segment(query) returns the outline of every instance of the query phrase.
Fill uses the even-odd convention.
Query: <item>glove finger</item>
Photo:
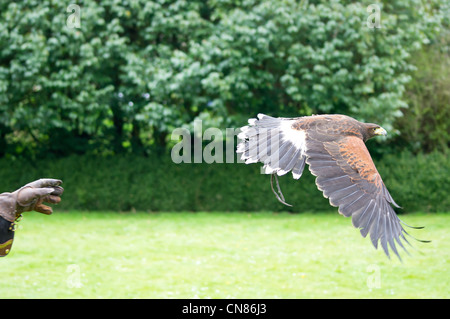
[[[52,208],[46,205],[44,205],[40,200],[35,206],[34,210],[37,212],[42,213],[48,215],[52,214],[53,211]]]
[[[62,181],[58,179],[54,179],[45,178],[41,179],[40,179],[27,184],[24,186],[30,186],[34,188],[41,188],[58,186],[62,184]]]
[[[54,191],[49,195],[61,196],[63,194],[64,190],[65,189],[60,186],[56,186],[52,188],[54,188]]]
[[[54,190],[53,188],[36,188],[26,187],[19,192],[18,197],[18,201],[20,205],[24,206],[32,202],[34,199],[43,197],[48,195],[55,191]]]
[[[61,202],[61,198],[58,196],[51,195],[54,193],[51,194],[43,198],[43,202],[48,203],[59,204],[57,203]]]

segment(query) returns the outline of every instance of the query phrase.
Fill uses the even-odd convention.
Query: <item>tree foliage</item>
[[[368,28],[367,21],[373,12],[366,11],[369,3],[345,1],[243,0],[130,0],[80,1],[80,28],[69,28],[67,23],[73,13],[64,2],[47,0],[7,1],[0,3],[0,154],[25,154],[39,156],[49,153],[60,155],[91,153],[112,154],[128,152],[139,154],[165,148],[174,127],[191,127],[194,120],[201,119],[204,126],[228,127],[242,125],[247,118],[263,112],[276,116],[297,116],[315,113],[344,113],[362,120],[380,123],[390,130],[402,107],[407,107],[403,96],[412,68],[411,53],[431,41],[440,31],[444,5],[438,0],[431,2],[398,0],[380,2],[381,28]]]
[[[411,82],[406,86],[405,97],[408,107],[401,109],[403,115],[396,120],[396,126],[401,132],[394,142],[399,147],[405,147],[416,153],[423,151],[430,152],[437,150],[441,152],[447,152],[450,147],[450,33],[448,29],[435,43],[421,51],[416,52],[413,57],[417,69],[411,74],[412,78]]]

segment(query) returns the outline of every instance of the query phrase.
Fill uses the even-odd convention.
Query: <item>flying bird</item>
[[[372,137],[387,134],[385,130],[377,124],[363,123],[344,115],[317,115],[294,118],[276,118],[259,113],[257,118],[248,119],[249,125],[242,127],[238,137],[240,141],[237,147],[237,153],[242,153],[241,158],[247,164],[261,162],[265,173],[271,175],[271,187],[278,200],[287,205],[276,178],[291,172],[295,180],[300,178],[307,163],[311,172],[316,178],[317,187],[329,201],[332,206],[338,207],[338,212],[346,217],[352,217],[352,225],[359,229],[363,238],[369,234],[372,243],[376,249],[379,241],[386,255],[390,258],[388,245],[401,261],[397,248],[396,243],[406,251],[401,239],[409,244],[404,234],[410,235],[405,230],[402,225],[418,229],[424,227],[413,227],[406,224],[399,219],[392,206],[400,208],[391,196],[381,178],[365,145],[366,141]],[[275,178],[278,193],[274,190],[273,183]]]

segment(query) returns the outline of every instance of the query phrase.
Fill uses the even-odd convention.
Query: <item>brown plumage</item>
[[[317,186],[329,200],[331,205],[339,207],[339,213],[347,217],[351,216],[353,225],[360,230],[363,237],[369,235],[376,249],[379,241],[387,256],[390,257],[388,247],[400,258],[396,247],[396,243],[406,250],[401,240],[408,242],[405,237],[406,232],[392,206],[399,207],[390,195],[379,174],[365,145],[366,140],[378,135],[386,135],[386,131],[378,125],[360,122],[350,117],[342,115],[321,115],[293,118],[274,118],[260,113],[257,119],[249,119],[249,125],[242,128],[238,136],[241,140],[236,152],[242,153],[241,159],[248,163],[262,162],[266,173],[271,175],[271,180],[275,179],[277,183],[278,193],[271,187],[278,199],[287,206],[278,184],[277,177],[291,171],[295,179],[300,179],[306,162],[315,178]]]

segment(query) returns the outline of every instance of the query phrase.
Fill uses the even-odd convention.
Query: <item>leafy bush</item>
[[[69,210],[78,209],[84,210],[145,211],[288,211],[292,212],[327,211],[336,213],[337,209],[330,206],[328,201],[316,187],[313,177],[306,168],[300,181],[293,180],[290,174],[279,179],[285,198],[293,207],[287,207],[277,201],[271,190],[269,175],[260,174],[260,164],[175,164],[169,159],[126,156],[102,157],[72,156],[67,158],[52,160],[41,160],[36,162],[0,160],[0,191],[11,191],[32,180],[43,177],[61,178],[64,182],[65,191],[63,201],[57,209]],[[389,155],[376,162],[379,171],[392,196],[404,209],[398,212],[424,211],[429,212],[450,211],[450,201],[447,187],[450,183],[450,164],[446,156],[440,153],[414,156],[408,152],[397,156]]]
[[[316,1],[196,0],[80,1],[80,28],[69,28],[66,20],[75,13],[67,10],[67,2],[45,0],[11,1],[0,2],[0,156],[7,154],[24,154],[42,157],[49,153],[61,156],[84,154],[148,153],[152,149],[164,148],[173,127],[190,126],[195,119],[203,119],[205,128],[210,125],[223,127],[243,124],[245,118],[264,112],[279,116],[295,116],[316,113],[343,113],[381,124],[389,130],[405,103],[402,96],[412,66],[407,57],[438,33],[442,16],[440,8],[446,1],[429,2],[400,0],[380,2],[382,28],[368,28],[366,22],[372,13],[367,11],[368,3],[345,1]]]
[[[405,97],[408,104],[408,108],[402,108],[403,116],[398,118],[396,122],[396,126],[401,133],[395,143],[399,147],[405,146],[416,153],[421,151],[430,152],[437,150],[442,152],[446,152],[450,146],[450,48],[450,31],[446,38],[442,39],[442,46],[435,45],[427,48],[413,55],[418,69],[412,74],[412,81],[407,85]]]

